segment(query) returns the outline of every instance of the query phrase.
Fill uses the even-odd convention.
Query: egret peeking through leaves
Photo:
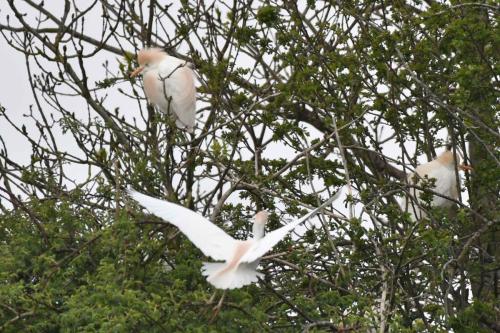
[[[196,111],[196,90],[194,82],[194,74],[185,61],[168,55],[159,48],[150,48],[138,51],[137,59],[139,67],[132,72],[129,76],[134,77],[141,73],[143,77],[143,81],[145,93],[149,101],[157,106],[161,111],[174,117],[177,127],[185,130],[190,133],[194,131]]]
[[[340,191],[320,206],[302,217],[275,230],[264,236],[265,225],[268,219],[268,212],[262,211],[255,215],[253,227],[253,237],[246,240],[237,240],[228,235],[220,228],[201,215],[182,206],[166,201],[157,199],[140,193],[129,189],[129,195],[151,213],[174,225],[197,247],[206,255],[224,263],[203,263],[202,274],[207,276],[207,281],[217,288],[222,289],[230,289],[239,288],[257,281],[262,275],[256,271],[260,258],[297,226],[313,216],[339,196]]]
[[[448,207],[452,206],[454,202],[446,198],[458,199],[458,194],[457,179],[455,165],[457,164],[458,170],[467,171],[471,171],[472,167],[460,163],[460,159],[457,155],[457,161],[455,162],[454,154],[451,150],[451,146],[447,146],[446,151],[435,159],[427,163],[420,165],[416,168],[415,173],[410,174],[407,181],[411,184],[421,185],[424,179],[435,179],[435,184],[432,190],[442,196],[434,195],[431,204],[435,207]],[[421,208],[421,200],[419,199],[422,191],[418,189],[412,189],[411,192],[415,199],[419,200],[419,204],[412,207],[406,207],[406,210],[411,212],[417,219],[426,218],[425,210]]]

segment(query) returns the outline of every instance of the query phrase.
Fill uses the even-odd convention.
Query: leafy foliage
[[[9,136],[0,133],[0,332],[258,332],[275,331],[482,332],[499,331],[499,250],[498,55],[499,44],[498,5],[494,2],[405,1],[379,4],[371,1],[262,1],[258,2],[184,1],[169,4],[123,0],[81,5],[70,1],[63,7],[28,1],[22,5],[10,0],[1,5],[0,31],[13,51],[25,56],[33,105],[22,110],[0,107],[1,125],[19,134],[32,153],[27,162],[16,161],[12,152],[19,145]],[[343,199],[278,245],[259,265],[265,277],[259,283],[225,293],[215,291],[199,273],[204,256],[175,228],[144,213],[124,195],[126,186],[181,204],[207,216],[233,236],[242,240],[251,234],[249,221],[257,210],[266,209],[273,213],[266,229],[273,230],[344,188]],[[199,75],[197,127],[194,137],[177,129],[168,115],[159,113],[143,99],[141,81],[129,78],[137,49],[153,45],[189,62]],[[460,203],[449,209],[431,206],[435,179],[425,179],[421,198],[413,198],[407,179],[422,154],[429,160],[449,140],[475,170],[465,176]],[[399,204],[406,198],[428,210],[428,218],[416,221]],[[213,311],[220,299],[220,312]]]

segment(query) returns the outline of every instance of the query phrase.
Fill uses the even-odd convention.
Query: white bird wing
[[[454,198],[458,197],[456,177],[455,170],[447,168],[443,166],[444,167],[434,169],[433,171],[428,174],[428,178],[436,178],[435,185],[433,190],[438,193],[449,197]],[[453,202],[445,198],[435,195],[433,197],[433,206],[449,206],[453,204]]]
[[[179,63],[171,61],[165,63],[160,67],[159,74],[164,80],[165,88],[161,87],[163,96],[171,97],[171,101],[169,101],[165,98],[163,98],[163,103],[161,103],[160,107],[165,113],[170,108],[173,112],[181,124],[189,128],[193,128],[196,120],[196,90],[194,82],[194,72],[184,63]],[[171,57],[167,59],[173,59]]]
[[[191,210],[179,205],[142,194],[129,188],[128,192],[131,197],[153,214],[174,225],[197,247],[207,256],[209,256],[216,260],[231,260],[237,241],[226,233],[220,228],[201,215]]]
[[[315,209],[311,211],[299,219],[292,222],[286,225],[267,234],[262,238],[257,241],[246,253],[241,259],[240,262],[246,262],[250,263],[258,259],[270,250],[292,230],[297,226],[315,215],[323,208],[328,205],[340,196],[341,191],[339,190],[334,196],[321,205]]]

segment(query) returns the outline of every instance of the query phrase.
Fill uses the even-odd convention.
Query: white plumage
[[[415,184],[422,187],[422,183],[425,178],[430,180],[435,178],[435,184],[432,190],[443,196],[433,195],[431,205],[437,207],[447,207],[452,206],[454,202],[446,198],[458,199],[458,191],[457,176],[455,172],[455,161],[453,152],[448,149],[434,160],[416,167],[415,173],[410,174],[408,178],[409,184]],[[426,218],[425,210],[421,207],[422,203],[420,197],[422,191],[418,189],[411,189],[412,197],[418,201],[413,204],[407,200],[405,209],[412,214],[415,219]],[[471,170],[470,167],[463,165],[458,165],[459,170]],[[459,159],[457,156],[457,163],[459,163]]]
[[[185,61],[168,55],[159,49],[155,48],[145,49],[138,52],[137,60],[140,66],[130,76],[135,76],[142,72],[145,93],[149,101],[154,104],[163,112],[169,114],[174,117],[177,127],[184,129],[190,133],[194,131],[196,116],[196,90],[194,82],[194,74]]]
[[[263,275],[256,271],[260,258],[297,226],[313,216],[320,210],[333,201],[337,195],[327,201],[301,218],[271,232],[264,236],[264,230],[268,217],[268,213],[264,211],[257,213],[254,218],[253,231],[254,237],[244,241],[235,239],[228,235],[224,231],[202,216],[182,206],[166,201],[157,199],[129,189],[129,195],[140,204],[153,214],[174,225],[207,256],[225,263],[203,263],[202,274],[207,277],[207,281],[219,289],[229,289],[238,288],[256,281]]]

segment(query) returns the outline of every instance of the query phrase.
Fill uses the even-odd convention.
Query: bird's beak
[[[137,68],[130,74],[130,77],[134,77],[141,73],[144,69],[144,66],[141,66]]]
[[[459,164],[459,169],[463,171],[473,171],[473,168],[471,166],[463,164],[461,164],[460,166]]]

